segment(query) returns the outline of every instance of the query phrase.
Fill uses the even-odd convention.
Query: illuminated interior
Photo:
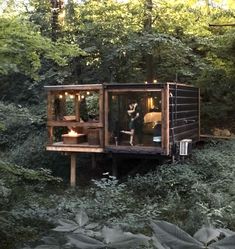
[[[149,147],[161,146],[161,123],[162,117],[161,113],[162,109],[161,96],[161,90],[155,90],[157,91],[143,92],[138,91],[134,92],[109,92],[109,99],[108,122],[108,141],[109,145],[120,146],[151,146]]]

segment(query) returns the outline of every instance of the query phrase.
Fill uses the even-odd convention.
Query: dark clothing
[[[143,121],[143,116],[141,111],[138,105],[135,108],[135,110],[132,114],[131,112],[131,117],[130,117],[131,119],[129,123],[129,129],[132,130],[134,129],[136,136],[137,134],[138,143],[141,144],[142,144],[142,137]]]
[[[133,120],[132,117],[129,123],[129,128],[130,130],[135,129],[135,120]]]
[[[138,104],[135,108],[135,110],[132,114],[131,112],[129,126],[130,131],[132,129],[136,129],[138,125],[138,121],[140,117],[139,109]]]

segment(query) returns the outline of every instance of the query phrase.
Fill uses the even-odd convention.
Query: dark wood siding
[[[183,139],[192,139],[194,143],[199,139],[200,131],[199,132],[200,127],[199,98],[199,89],[195,87],[178,85],[176,84],[170,84],[170,102],[169,106],[170,114],[170,142],[177,142]]]

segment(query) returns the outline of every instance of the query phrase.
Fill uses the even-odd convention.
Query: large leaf
[[[159,221],[153,222],[153,220],[150,224],[155,234],[155,235],[162,245],[166,245],[172,249],[203,249],[204,247],[201,242],[198,241],[193,238],[188,234],[182,230],[178,227],[174,225],[164,221]]]
[[[74,231],[79,228],[79,225],[73,221],[71,220],[61,219],[58,221],[61,226],[57,226],[57,227],[53,229],[54,231],[63,232],[70,232]]]
[[[74,234],[67,236],[67,237],[70,243],[80,249],[97,249],[104,248],[105,246],[103,243],[95,239],[94,239],[82,234]]]
[[[220,234],[221,234],[219,230],[211,227],[203,227],[197,231],[194,235],[193,237],[204,244],[204,245],[208,245],[209,243],[213,241],[217,241],[220,236]]]
[[[156,237],[154,234],[152,237],[153,245],[156,247],[154,248],[161,249],[170,249],[168,246],[162,245]]]
[[[235,235],[235,232],[232,231],[228,229],[219,228],[221,229],[218,229],[223,236],[228,237],[230,236]]]
[[[139,246],[148,246],[148,242],[150,239],[150,238],[141,234],[133,234],[129,232],[123,232],[121,229],[117,228],[112,229],[110,228],[104,227],[102,231],[104,237],[104,241],[106,242],[108,247],[113,248],[136,248]]]
[[[56,245],[58,242],[55,238],[51,237],[44,237],[41,239],[45,244],[50,245]]]
[[[60,249],[60,247],[56,245],[41,245],[34,248],[35,249]]]
[[[76,215],[75,220],[79,225],[81,227],[87,224],[89,220],[89,219],[85,211],[84,210],[80,210],[80,212]]]
[[[86,229],[96,229],[100,226],[99,225],[98,223],[90,223],[86,225],[85,228]]]
[[[212,249],[234,249],[235,247],[235,235],[231,235],[233,236],[230,236],[221,240],[218,242],[212,244],[207,248]]]

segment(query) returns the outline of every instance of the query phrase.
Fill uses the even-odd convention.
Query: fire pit
[[[84,134],[80,134],[72,130],[66,134],[63,134],[62,136],[64,145],[65,144],[76,144],[80,143],[85,142],[86,138],[86,135]]]

